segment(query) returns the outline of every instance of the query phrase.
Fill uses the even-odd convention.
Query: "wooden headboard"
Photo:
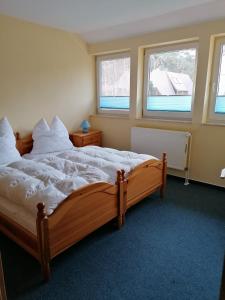
[[[31,151],[33,147],[33,143],[32,134],[30,134],[27,136],[23,138],[21,138],[19,132],[15,133],[16,141],[16,146],[21,155],[23,155],[31,152]],[[70,133],[69,136],[72,142],[72,136]]]
[[[23,155],[30,152],[32,150],[33,144],[32,134],[30,134],[26,137],[24,138],[20,138],[20,134],[18,132],[15,134],[16,138],[16,146],[21,155]]]

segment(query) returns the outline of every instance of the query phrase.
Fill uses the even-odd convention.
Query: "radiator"
[[[188,170],[190,147],[191,135],[189,132],[165,130],[149,128],[135,127],[131,127],[131,150],[138,153],[149,154],[154,156],[158,158],[161,158],[163,152],[167,153],[168,167],[179,170],[187,171]],[[187,173],[186,178],[187,180]]]

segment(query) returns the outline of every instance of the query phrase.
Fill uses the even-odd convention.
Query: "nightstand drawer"
[[[79,147],[87,146],[88,145],[92,145],[101,146],[102,134],[102,132],[100,131],[95,130],[91,130],[87,133],[77,132],[71,134],[70,137],[74,145],[74,146]]]
[[[100,138],[99,134],[94,134],[96,135],[92,135],[84,137],[83,138],[83,143],[86,145],[100,143],[101,138]]]

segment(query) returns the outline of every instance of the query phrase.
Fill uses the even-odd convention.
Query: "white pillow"
[[[48,124],[46,120],[42,118],[35,126],[33,130],[32,136],[35,141],[39,136],[43,136],[45,134],[49,134],[50,129]]]
[[[16,140],[12,128],[9,123],[6,117],[5,117],[0,120],[0,166],[2,165],[6,165],[16,161],[20,160],[21,158],[20,154],[16,148]]]
[[[48,125],[45,119],[41,119],[35,126],[33,130],[32,136],[33,138],[33,148],[31,152],[31,154],[41,154],[55,152],[64,151],[68,150],[73,149],[73,145],[69,138],[69,135],[67,130],[62,121],[56,116],[55,116],[52,121],[50,128]]]

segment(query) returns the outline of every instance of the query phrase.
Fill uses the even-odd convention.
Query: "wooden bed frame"
[[[45,280],[49,280],[50,276],[50,261],[56,256],[98,228],[110,221],[116,218],[118,229],[125,223],[125,212],[130,207],[158,189],[160,189],[160,194],[163,198],[166,181],[166,154],[163,154],[162,160],[149,160],[138,166],[125,178],[125,173],[122,169],[117,171],[117,180],[115,185],[104,183],[97,183],[91,184],[74,192],[61,203],[50,216],[46,215],[44,203],[37,204],[37,213],[36,224],[37,234],[36,236],[10,218],[0,213],[0,231],[23,247],[27,251],[40,262]],[[25,138],[20,138],[18,132],[16,135],[17,144],[17,148],[22,155],[31,151],[33,143],[31,135]]]
[[[159,189],[160,191],[160,197],[163,198],[164,196],[166,183],[167,169],[167,162],[166,155],[164,152],[161,160],[149,160],[139,165],[133,170],[128,175],[126,179],[124,175],[124,171],[122,169],[122,179],[124,183],[125,195],[125,211],[132,206]]]
[[[125,179],[125,174],[124,170],[121,170],[121,174],[123,183],[123,192],[125,196],[125,210],[137,203],[147,196],[160,189],[160,195],[162,199],[165,191],[167,171],[167,162],[166,153],[163,153],[162,160],[149,160],[139,165],[133,170],[132,170]],[[33,144],[32,136],[31,134],[25,138],[21,139],[19,133],[16,133],[17,147],[22,155],[28,153],[32,150]]]
[[[27,251],[41,263],[44,278],[47,282],[50,277],[50,261],[56,256],[71,246],[79,241],[98,228],[110,221],[116,218],[118,228],[122,227],[124,206],[123,201],[124,197],[120,193],[120,187],[123,187],[121,172],[118,170],[118,178],[117,184],[113,185],[106,183],[95,183],[75,191],[56,208],[53,214],[47,216],[45,212],[45,207],[42,202],[37,205],[37,212],[36,225],[37,235],[35,235],[4,214],[0,213],[0,231],[13,240]]]

